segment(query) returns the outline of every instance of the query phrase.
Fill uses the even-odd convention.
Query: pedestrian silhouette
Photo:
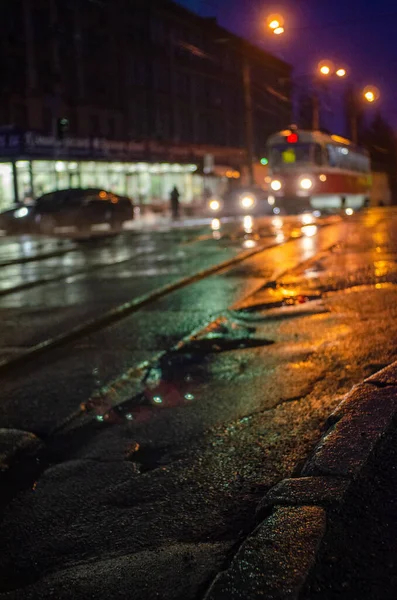
[[[179,218],[179,211],[180,201],[179,203],[180,194],[178,189],[175,185],[171,192],[170,197],[170,201],[171,207],[172,217],[174,220]]]

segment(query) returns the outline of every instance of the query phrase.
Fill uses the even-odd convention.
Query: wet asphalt
[[[200,228],[127,233],[115,239],[86,245],[58,257],[6,267],[0,285],[9,287],[56,272],[66,279],[0,297],[2,358],[8,359],[24,349],[125,301],[227,259],[259,243],[270,248],[233,267],[163,297],[122,320],[3,374],[0,425],[34,432],[44,440],[48,452],[38,465],[37,480],[21,482],[21,489],[5,511],[0,534],[7,542],[0,558],[3,598],[62,598],[111,597],[188,599],[201,597],[212,577],[225,565],[234,547],[255,524],[255,508],[266,491],[280,479],[290,476],[316,443],[325,419],[353,384],[396,359],[397,211],[376,209],[348,218],[306,224],[296,218],[267,218],[245,225],[229,223],[222,229]],[[188,339],[192,331],[203,328],[198,338]],[[176,351],[171,348],[184,337],[186,343]],[[132,369],[144,361],[151,361],[148,368]],[[72,275],[83,266],[88,272]]]

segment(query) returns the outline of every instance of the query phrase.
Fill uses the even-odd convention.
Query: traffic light
[[[65,137],[69,130],[69,119],[65,117],[63,117],[57,119],[57,135],[58,139],[62,140]]]

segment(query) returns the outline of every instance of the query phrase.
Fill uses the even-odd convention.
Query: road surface
[[[0,426],[35,433],[45,447],[33,471],[22,470],[5,510],[0,534],[5,543],[1,552],[1,598],[63,598],[112,597],[184,599],[201,598],[216,573],[224,567],[236,546],[255,525],[255,509],[267,490],[282,478],[290,476],[315,445],[325,420],[352,385],[396,359],[397,210],[375,209],[349,217],[332,217],[309,223],[300,217],[264,219],[153,232],[128,232],[119,238],[80,246],[57,246],[60,255],[45,257],[54,249],[49,241],[36,261],[14,263],[2,268],[0,306],[2,398]],[[3,264],[19,258],[15,240],[2,240]]]

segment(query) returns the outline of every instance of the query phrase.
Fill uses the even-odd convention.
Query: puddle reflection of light
[[[283,233],[281,232],[277,233],[277,234],[275,239],[277,243],[281,243],[285,241],[285,237]]]
[[[301,220],[304,226],[305,225],[310,225],[314,223],[314,218],[312,214],[306,213],[302,215]]]
[[[306,260],[311,254],[311,253],[314,249],[315,245],[313,237],[311,237],[303,236],[302,241],[302,245],[303,249],[305,252],[304,256],[304,260]]]
[[[277,229],[281,229],[283,225],[283,219],[280,217],[274,217],[271,222],[273,227]]]
[[[221,239],[221,233],[218,231],[214,231],[213,234],[213,238],[217,240]]]
[[[249,234],[252,233],[253,227],[253,220],[251,216],[244,216],[243,223],[244,231]]]
[[[376,261],[375,263],[374,261],[375,275],[377,277],[383,277],[387,275],[389,270],[390,265],[391,266],[389,262],[385,261]]]
[[[214,231],[219,231],[221,227],[221,223],[219,219],[216,218],[211,221],[211,229]]]
[[[256,241],[252,239],[248,239],[243,242],[243,247],[248,249],[256,247],[257,243]]]
[[[302,227],[301,230],[304,235],[308,237],[312,237],[316,235],[318,229],[316,225],[306,225]]]

